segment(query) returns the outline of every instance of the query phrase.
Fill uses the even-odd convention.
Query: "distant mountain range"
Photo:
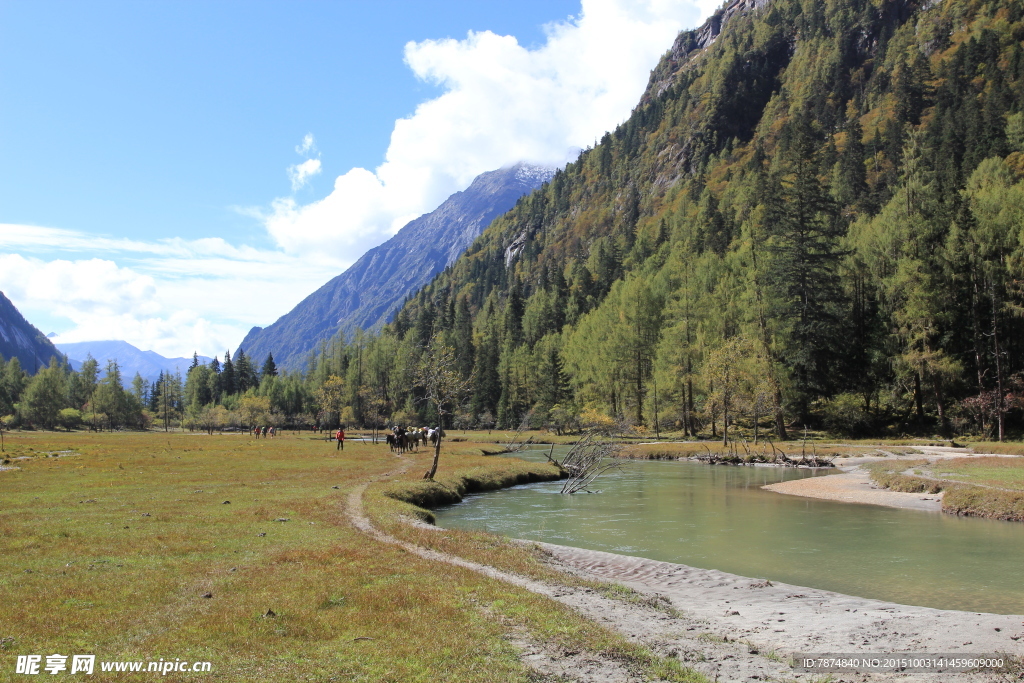
[[[158,378],[161,372],[180,373],[184,376],[191,365],[193,358],[167,358],[153,351],[143,351],[125,341],[115,340],[58,343],[55,347],[67,356],[72,367],[78,370],[89,355],[98,361],[100,374],[102,378],[108,360],[116,360],[121,372],[123,382],[127,385],[138,372],[144,379],[152,381]],[[210,362],[210,358],[199,355],[199,361],[205,364]]]
[[[270,352],[280,368],[301,370],[309,353],[340,330],[350,337],[357,329],[375,329],[388,321],[407,296],[455,261],[496,217],[510,210],[520,198],[552,178],[555,169],[520,163],[513,166],[482,174],[465,190],[452,195],[434,211],[412,221],[385,243],[367,252],[351,267],[302,301],[291,311],[266,328],[255,327],[247,334],[240,347],[254,362],[261,363]]]
[[[61,358],[60,352],[42,332],[27,321],[8,298],[0,291],[0,354],[5,360],[17,357],[23,369],[33,374],[39,369],[49,364],[51,357]]]

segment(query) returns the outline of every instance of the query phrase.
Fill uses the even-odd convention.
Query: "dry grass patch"
[[[895,491],[910,493],[938,493],[943,490],[942,482],[927,478],[905,474],[904,470],[928,466],[929,460],[912,460],[884,461],[867,464],[865,467],[874,481],[885,488]]]
[[[181,659],[212,662],[217,680],[420,681],[529,681],[531,676],[504,637],[507,629],[491,617],[495,612],[517,620],[542,637],[621,650],[650,670],[662,661],[545,599],[463,569],[430,562],[356,532],[343,514],[347,491],[397,466],[386,446],[351,441],[341,453],[323,439],[290,434],[259,442],[244,435],[12,433],[4,437],[18,470],[0,472],[0,551],[6,563],[0,575],[0,668],[12,672],[17,654],[95,654],[99,661]],[[208,680],[210,674],[179,674],[179,680]],[[44,454],[66,449],[78,455],[46,458]],[[104,680],[133,680],[127,674],[103,674]],[[468,447],[463,457],[490,461]],[[426,450],[416,456],[425,468]]]
[[[1024,456],[1024,443],[1002,442],[977,442],[968,444],[972,451],[979,454],[1000,454]]]

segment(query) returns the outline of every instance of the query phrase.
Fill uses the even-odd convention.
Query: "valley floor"
[[[930,674],[824,674],[795,672],[788,662],[792,653],[847,654],[915,652],[924,654],[1005,652],[1024,656],[1024,617],[956,612],[902,606],[661,562],[434,527],[428,510],[408,503],[433,504],[463,493],[553,476],[551,466],[485,455],[486,444],[446,443],[436,483],[422,481],[431,451],[392,455],[385,445],[354,441],[341,452],[329,441],[299,433],[257,442],[242,435],[15,433],[7,441],[8,471],[0,472],[0,546],[7,568],[0,578],[0,680],[13,675],[17,655],[96,653],[98,660],[135,660],[179,657],[213,662],[216,680],[565,682],[732,681],[1019,680],[1006,675]],[[97,674],[97,680],[131,680],[130,675]],[[180,680],[211,680],[210,675],[189,674]]]

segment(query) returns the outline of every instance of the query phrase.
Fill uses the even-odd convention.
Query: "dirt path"
[[[797,673],[787,664],[791,653],[852,654],[910,652],[932,654],[1006,652],[1024,657],[1024,616],[979,614],[899,605],[784,584],[773,584],[721,572],[595,551],[523,541],[541,548],[552,567],[591,579],[622,583],[646,597],[641,600],[627,601],[609,598],[592,590],[541,582],[397,539],[374,527],[362,510],[362,496],[367,484],[352,489],[347,500],[347,514],[355,527],[382,542],[397,545],[426,559],[463,567],[556,600],[664,656],[675,657],[716,681],[823,681],[821,675]],[[568,653],[529,639],[528,635],[514,631],[508,638],[520,649],[522,661],[543,679],[610,683],[642,681],[619,662],[590,653]],[[862,674],[834,674],[832,683],[894,680],[935,682],[1000,681],[1016,680],[992,674]],[[386,477],[407,471],[408,461]]]

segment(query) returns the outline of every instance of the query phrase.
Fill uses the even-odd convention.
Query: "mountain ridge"
[[[55,346],[67,356],[73,368],[77,370],[89,354],[98,362],[101,375],[108,360],[117,360],[124,382],[130,382],[136,372],[149,381],[155,381],[161,372],[180,372],[184,376],[192,362],[192,358],[167,358],[151,350],[144,351],[123,340],[99,340],[95,341],[60,343]],[[204,356],[197,356],[201,364],[208,364],[211,359]]]
[[[23,370],[33,374],[39,369],[47,366],[52,358],[63,359],[61,353],[45,335],[28,321],[4,294],[0,291],[0,355],[7,360],[17,356]]]
[[[467,189],[454,193],[434,210],[410,222],[384,243],[366,252],[348,269],[305,298],[290,311],[266,328],[253,327],[239,346],[256,362],[261,362],[270,352],[281,369],[297,370],[302,368],[310,352],[339,332],[349,338],[359,329],[370,330],[380,328],[401,304],[406,296],[456,260],[492,220],[513,207],[520,197],[550,179],[555,170],[522,162],[477,176]]]

